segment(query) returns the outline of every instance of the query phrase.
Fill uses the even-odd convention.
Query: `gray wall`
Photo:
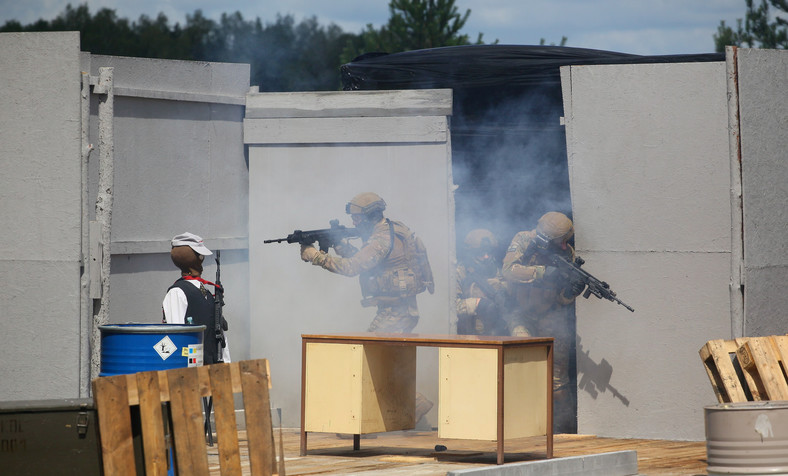
[[[730,337],[730,310],[728,285],[730,281],[731,214],[726,73],[724,62],[710,63],[581,66],[562,68],[571,190],[578,254],[585,258],[587,271],[608,282],[619,297],[637,310],[632,313],[610,302],[591,297],[577,301],[578,377],[578,432],[603,436],[680,439],[703,439],[703,405],[716,403],[697,351],[707,340]]]
[[[4,290],[4,303],[0,312],[0,334],[4,338],[0,349],[0,400],[36,399],[58,396],[76,397],[79,393],[80,289],[81,240],[80,89],[79,33],[1,33],[0,38],[0,132],[2,179],[0,195],[0,275]]]
[[[738,49],[738,74],[744,226],[744,259],[745,311],[744,335],[761,336],[787,333],[786,314],[788,299],[785,286],[788,281],[788,241],[785,236],[788,225],[788,171],[788,96],[785,83],[788,76],[788,50],[775,50]]]
[[[707,340],[785,333],[786,242],[788,177],[785,160],[788,101],[783,88],[788,72],[788,52],[775,50],[729,49],[727,63],[568,67],[562,68],[573,209],[577,225],[577,251],[587,259],[588,270],[606,279],[622,298],[637,309],[632,315],[605,302],[580,300],[577,305],[579,406],[579,431],[605,436],[683,439],[704,439],[703,406],[717,403],[697,352]],[[739,282],[743,283],[744,309],[741,304]]]
[[[301,261],[298,244],[262,244],[265,239],[285,237],[292,231],[328,228],[330,219],[338,218],[345,226],[353,226],[344,206],[356,193],[375,191],[387,201],[386,217],[402,221],[424,240],[435,277],[436,293],[417,296],[421,319],[414,332],[424,334],[448,334],[452,326],[451,303],[453,292],[453,203],[448,118],[451,111],[451,91],[444,90],[249,94],[244,137],[250,148],[250,242],[251,356],[270,358],[272,377],[272,405],[283,409],[283,420],[288,427],[300,425],[301,334],[318,334],[365,331],[375,315],[375,307],[363,308],[358,279],[333,274]],[[433,349],[421,349],[418,355],[419,369],[416,389],[437,403],[437,352]],[[428,425],[434,426],[437,416],[436,406],[427,417]]]
[[[233,359],[249,358],[248,327],[248,166],[244,151],[242,132],[245,96],[249,89],[249,65],[115,57],[85,54],[82,66],[96,76],[100,67],[114,67],[115,97],[114,148],[115,180],[112,225],[112,254],[110,323],[136,322],[161,323],[161,300],[166,290],[181,274],[169,259],[170,237],[187,230],[200,235],[211,250],[221,249],[221,278],[225,287],[226,313],[231,327],[228,337]],[[96,196],[98,156],[100,150],[95,150],[91,162],[91,198]],[[92,95],[91,142],[97,143],[97,97]],[[204,278],[213,281],[215,277],[214,257],[208,257],[205,263]]]
[[[0,332],[6,340],[0,351],[4,363],[0,369],[0,401],[83,397],[90,383],[80,378],[88,363],[81,360],[81,342],[90,330],[81,328],[80,309],[81,226],[83,220],[81,166],[81,71],[97,76],[99,67],[113,67],[115,100],[114,139],[114,211],[112,219],[111,322],[161,322],[161,298],[179,273],[169,259],[169,238],[186,230],[202,235],[211,249],[222,249],[222,280],[226,288],[226,313],[231,324],[229,338],[234,360],[249,357],[248,250],[248,169],[242,137],[242,121],[250,66],[241,65],[94,56],[80,52],[78,32],[62,33],[0,33],[0,64],[14,66],[0,69],[0,128],[2,187],[0,245],[0,276],[5,284],[5,303],[0,319]],[[99,150],[93,151],[90,159],[88,219],[94,216]],[[90,95],[89,142],[98,146],[97,112],[98,96]],[[209,258],[204,276],[213,281],[215,268]]]

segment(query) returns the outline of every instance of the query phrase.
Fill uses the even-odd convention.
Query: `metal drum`
[[[705,407],[705,426],[707,441],[707,471],[709,475],[788,475],[788,401],[759,401],[755,402],[726,403]]]
[[[154,370],[166,370],[176,368],[199,366],[203,365],[203,351],[204,325],[166,324],[149,324],[130,323],[126,324],[113,324],[99,326],[101,333],[101,362],[100,377]]]

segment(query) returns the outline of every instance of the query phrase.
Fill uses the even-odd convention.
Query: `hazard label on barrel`
[[[170,336],[166,336],[163,338],[154,345],[155,350],[163,360],[167,360],[176,350],[177,352],[177,347],[169,337]]]

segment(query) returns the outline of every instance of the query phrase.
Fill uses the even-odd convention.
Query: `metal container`
[[[147,324],[129,323],[127,324],[113,324],[99,326],[101,333],[101,348],[100,377],[156,370],[167,370],[177,368],[199,366],[203,365],[203,342],[205,325],[161,324]]]
[[[96,412],[91,399],[66,399],[60,400],[16,401],[0,402],[0,475],[71,475],[80,476],[101,475],[100,448]]]
[[[788,475],[788,401],[761,401],[756,402],[726,403],[705,407],[705,428],[707,440],[707,471],[709,475]]]

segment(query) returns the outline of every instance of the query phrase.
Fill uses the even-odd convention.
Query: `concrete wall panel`
[[[115,87],[114,150],[114,173],[115,181],[112,226],[112,253],[110,323],[134,322],[157,323],[161,321],[161,301],[167,289],[181,275],[169,258],[170,240],[174,235],[187,231],[200,235],[211,250],[222,250],[222,282],[227,290],[225,312],[231,327],[228,337],[233,359],[249,358],[248,324],[248,193],[248,170],[242,135],[243,103],[248,89],[249,65],[223,64],[92,55],[88,57],[91,74],[98,74],[98,67],[113,67]],[[91,160],[91,197],[95,197],[98,171],[97,149]],[[97,142],[97,97],[92,97],[91,140]],[[215,257],[207,257],[203,278],[213,281],[215,277]]]
[[[186,230],[201,234],[212,249],[224,249],[222,279],[228,289],[226,311],[232,327],[229,339],[234,358],[248,358],[247,167],[242,136],[241,120],[247,91],[250,66],[95,56],[80,52],[78,33],[0,33],[0,134],[2,165],[0,252],[0,277],[6,285],[6,300],[0,320],[0,332],[6,338],[0,356],[7,364],[0,371],[0,400],[86,397],[89,382],[80,379],[88,363],[80,360],[86,353],[89,316],[80,317],[80,286],[82,211],[81,142],[81,71],[97,76],[99,67],[114,67],[115,118],[114,122],[114,198],[110,322],[161,322],[161,298],[180,272],[169,261],[170,237]],[[94,212],[99,152],[96,148],[91,156],[88,219]],[[97,107],[99,97],[91,93],[91,119],[89,141],[98,147]],[[206,261],[206,278],[214,280],[213,259]]]
[[[738,77],[744,219],[745,301],[745,333],[748,337],[788,333],[785,314],[788,307],[788,294],[783,291],[788,280],[788,241],[785,236],[788,225],[788,169],[785,164],[788,146],[788,97],[785,93],[785,81],[788,76],[788,52],[781,50],[738,49]]]
[[[298,244],[262,244],[264,239],[285,237],[297,229],[305,230],[327,228],[331,219],[338,218],[341,224],[353,226],[344,205],[359,192],[375,191],[387,202],[386,216],[403,222],[421,237],[427,248],[436,282],[435,294],[424,293],[417,296],[421,319],[414,332],[447,334],[450,329],[450,301],[452,294],[453,235],[450,150],[446,117],[442,117],[446,139],[439,143],[393,142],[344,144],[344,123],[321,112],[327,120],[322,127],[334,126],[335,143],[315,145],[308,144],[312,129],[300,129],[302,143],[284,145],[250,144],[250,253],[251,353],[254,358],[270,358],[272,375],[272,405],[282,408],[285,425],[300,425],[300,380],[301,334],[364,332],[375,315],[375,308],[362,308],[358,279],[336,275],[302,262]],[[419,355],[418,390],[437,402],[437,354],[425,348]],[[375,114],[384,116],[398,113],[411,95],[392,91],[374,93],[387,100]],[[276,105],[279,95],[250,95],[250,117],[265,117],[264,109],[268,98]],[[294,99],[293,109],[300,112],[314,107],[298,107],[325,97],[324,93],[305,93]],[[351,93],[334,93],[333,103],[344,115],[356,96]],[[450,92],[432,92],[438,105],[451,97]],[[246,118],[245,129],[255,128],[257,119]],[[434,409],[427,419],[438,417]],[[399,119],[407,120],[407,112]]]
[[[79,396],[79,279],[81,235],[80,102],[79,35],[75,32],[65,33],[0,33],[0,83],[3,87],[0,96],[0,155],[3,173],[0,194],[0,278],[4,285],[4,303],[0,312],[0,333],[3,337],[0,359],[4,362],[0,371],[0,400],[39,398],[74,398]]]
[[[582,372],[581,364],[598,371],[603,358],[611,368],[610,382],[626,399],[593,394],[578,376],[579,432],[604,436],[685,439],[702,439],[704,435],[702,407],[716,402],[697,352],[707,340],[730,337],[730,309],[728,289],[730,273],[731,222],[725,65],[721,63],[580,66],[561,69],[564,88],[570,179],[578,255],[585,257],[587,271],[608,282],[620,298],[635,308],[635,314],[606,301],[579,299],[577,304],[578,370]]]

